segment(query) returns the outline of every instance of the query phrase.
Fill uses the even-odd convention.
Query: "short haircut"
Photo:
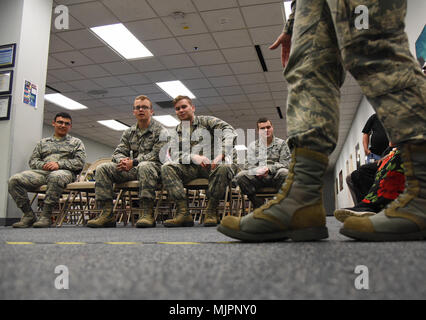
[[[179,95],[173,99],[173,105],[176,105],[179,101],[184,99],[188,100],[192,107],[193,104],[192,101],[188,96]]]
[[[258,119],[256,125],[257,123],[257,127],[259,127],[258,124],[261,123],[267,122],[269,121],[272,127],[272,123],[268,118],[264,117],[262,117]]]
[[[66,112],[59,112],[61,113],[57,113],[54,118],[55,123],[57,121],[55,120],[59,117],[66,118],[66,119],[70,119],[72,124],[72,119],[71,115]]]
[[[140,95],[136,97],[135,100],[139,100],[143,101],[144,100],[148,100],[150,103],[151,109],[152,107],[152,102],[147,96],[143,95]]]

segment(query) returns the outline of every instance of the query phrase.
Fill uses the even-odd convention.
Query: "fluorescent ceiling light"
[[[285,1],[283,2],[284,4],[284,8],[286,20],[287,21],[291,12],[291,1]]]
[[[45,94],[45,96],[44,96],[46,100],[59,106],[69,110],[76,110],[87,109],[87,106],[81,104],[59,93],[55,93],[51,94]]]
[[[97,122],[107,127],[116,131],[123,131],[129,128],[130,127],[118,121],[114,120],[102,120]]]
[[[235,148],[237,151],[242,150],[247,150],[247,147],[244,145],[235,145]]]
[[[153,54],[121,23],[95,27],[91,28],[92,31],[112,48],[122,56],[126,59],[134,59],[153,56]]]
[[[180,123],[177,119],[170,115],[163,115],[161,116],[153,116],[153,118],[162,124],[166,127],[175,127]]]
[[[187,96],[192,99],[196,98],[194,94],[181,82],[181,81],[177,80],[175,81],[157,82],[156,84],[173,99],[178,95],[182,95]]]

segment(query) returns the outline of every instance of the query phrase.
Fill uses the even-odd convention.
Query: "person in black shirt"
[[[367,163],[373,162],[381,159],[381,155],[386,149],[389,145],[389,141],[385,130],[382,124],[374,113],[367,121],[362,131],[363,135],[363,145],[365,153],[367,157]],[[371,135],[371,142],[370,139],[370,133]]]

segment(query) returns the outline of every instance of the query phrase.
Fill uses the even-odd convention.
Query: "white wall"
[[[343,177],[343,190],[339,191],[335,199],[336,208],[341,208],[353,206],[353,202],[348,189],[345,179],[349,168],[356,169],[355,144],[360,143],[361,164],[365,164],[365,155],[362,144],[362,130],[369,116],[374,113],[374,110],[365,97],[361,101],[347,138],[335,166],[334,176],[339,182],[339,173],[342,169]],[[407,4],[406,29],[405,29],[408,36],[410,48],[413,56],[415,56],[415,42],[417,39],[425,24],[426,0],[408,0]],[[350,163],[350,156],[352,153],[352,167]],[[346,160],[348,160],[348,167],[346,164]]]
[[[86,152],[87,157],[86,162],[92,163],[96,160],[100,158],[111,157],[113,152],[115,148],[102,144],[90,139],[74,134],[73,135],[72,128],[69,134],[80,139],[85,146]],[[43,130],[42,134],[43,138],[53,135],[54,129],[53,131],[53,127],[45,124],[43,126]]]

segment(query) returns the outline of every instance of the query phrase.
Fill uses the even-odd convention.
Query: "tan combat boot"
[[[186,199],[184,200],[180,200],[176,201],[176,206],[177,208],[176,213],[176,217],[172,219],[169,219],[164,222],[164,226],[167,227],[190,227],[194,226],[194,224],[192,216],[189,212]]]
[[[204,221],[203,225],[206,227],[210,227],[215,226],[219,223],[217,213],[217,207],[219,203],[219,201],[215,199],[210,198],[206,209]]]
[[[225,216],[218,228],[218,231],[230,237],[245,241],[258,242],[292,239],[294,241],[310,241],[323,239],[328,237],[328,231],[326,227],[326,215],[322,199],[322,189],[323,183],[322,179],[328,164],[328,157],[318,152],[302,148],[297,148],[293,151],[288,175],[278,194],[271,200],[244,217]]]
[[[47,204],[45,203],[43,206],[43,210],[38,221],[33,224],[33,228],[48,228],[50,227],[52,223],[51,218],[52,211],[53,209],[53,205]]]
[[[12,226],[14,228],[28,228],[32,226],[33,226],[34,222],[37,220],[33,211],[31,207],[28,202],[23,208],[20,209],[24,212],[24,214],[19,222],[14,223]]]
[[[400,195],[384,209],[375,215],[370,217],[350,217],[346,219],[339,233],[354,239],[366,241],[393,241],[426,240],[426,142],[423,141],[417,144],[412,143],[403,145],[401,153],[405,177],[405,191]]]
[[[139,228],[151,228],[156,226],[155,217],[154,219],[153,204],[154,206],[153,200],[149,199],[143,199],[141,200],[140,201],[140,216],[137,222],[136,223],[136,227]]]
[[[96,218],[88,221],[87,223],[87,227],[96,228],[107,228],[116,227],[116,221],[115,216],[113,212],[113,204],[112,200],[105,200],[103,201],[97,201],[97,207],[102,210],[100,215]]]

